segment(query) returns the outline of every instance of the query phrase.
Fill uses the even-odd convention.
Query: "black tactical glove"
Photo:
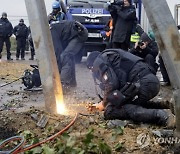
[[[137,82],[136,85],[133,83],[126,83],[126,84],[120,91],[126,98],[126,100],[128,100],[135,97],[137,94],[139,90],[139,86],[140,86]]]
[[[106,107],[107,104],[111,104],[117,107],[121,107],[122,106],[129,101],[129,100],[134,98],[137,94],[139,90],[139,84],[128,83],[119,91],[120,90],[115,90],[108,94],[107,95],[106,99],[104,101],[106,102],[104,103]]]
[[[118,90],[116,90],[114,91],[109,94],[108,95],[106,99],[107,102],[115,106],[119,106],[119,107],[123,105],[126,99],[125,95],[124,95]]]
[[[75,28],[78,32],[82,32],[84,29],[84,27],[80,22],[76,21],[75,24]]]

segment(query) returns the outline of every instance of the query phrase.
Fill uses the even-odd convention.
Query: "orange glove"
[[[103,111],[104,110],[104,106],[102,101],[99,103],[93,104],[89,104],[87,107],[88,111],[98,111],[96,110],[100,111]]]
[[[94,104],[96,107],[96,109],[100,110],[98,111],[103,111],[105,108],[102,101],[100,103]]]

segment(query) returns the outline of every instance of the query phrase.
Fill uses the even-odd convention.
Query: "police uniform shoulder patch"
[[[103,78],[106,82],[108,80],[108,76],[107,73],[104,73]]]

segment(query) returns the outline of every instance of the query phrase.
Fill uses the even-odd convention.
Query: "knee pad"
[[[116,119],[123,120],[128,119],[128,117],[124,108],[123,107],[119,108],[117,108],[117,107],[110,104],[111,105],[107,105],[107,106],[104,113],[104,119],[107,120],[112,120]]]

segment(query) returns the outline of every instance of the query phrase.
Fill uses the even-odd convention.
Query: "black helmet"
[[[20,19],[19,22],[23,22],[24,24],[24,20],[22,19]]]
[[[2,13],[2,17],[6,17],[7,19],[7,14],[8,13],[4,12]]]

